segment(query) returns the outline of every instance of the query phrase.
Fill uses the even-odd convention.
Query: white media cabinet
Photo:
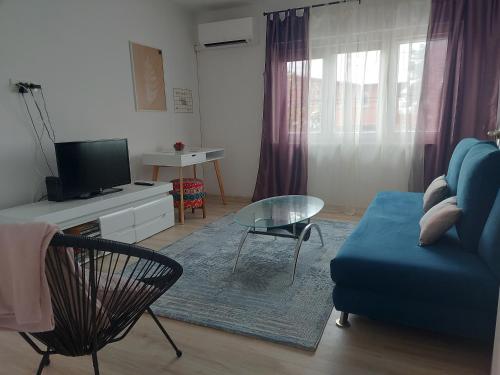
[[[121,186],[122,191],[106,195],[83,200],[79,199],[62,202],[43,201],[5,209],[0,211],[0,223],[48,222],[58,225],[62,231],[86,223],[98,220],[100,225],[101,237],[128,243],[138,242],[174,225],[174,209],[172,196],[168,194],[172,189],[172,183],[156,182],[154,186],[141,186],[132,184]]]

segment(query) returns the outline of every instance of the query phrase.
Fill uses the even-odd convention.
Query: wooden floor
[[[443,374],[489,374],[491,348],[483,344],[406,328],[388,325],[355,316],[351,317],[352,328],[344,330],[336,328],[334,321],[338,314],[335,310],[329,321],[318,349],[315,354],[272,343],[162,318],[165,326],[184,353],[182,359],[176,359],[174,352],[148,315],[143,317],[125,340],[108,346],[99,352],[101,374],[117,375],[200,374],[273,374],[329,375],[338,374],[420,374],[424,375]],[[40,358],[16,333],[0,332],[0,375],[34,374]],[[245,201],[241,199],[230,200],[227,206],[223,206],[216,197],[209,197],[207,220],[201,219],[201,212],[194,214],[188,213],[185,226],[178,225],[143,242],[144,246],[159,249],[210,222],[245,205]],[[47,375],[93,374],[90,357],[68,358],[54,355],[50,366],[42,372]],[[341,220],[357,220],[362,212],[356,211],[346,214],[335,208],[325,208],[320,217]]]

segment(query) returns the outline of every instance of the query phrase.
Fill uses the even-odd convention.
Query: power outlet
[[[11,78],[10,80],[9,78],[9,88],[12,92],[17,93],[19,93],[19,88],[18,83],[23,81],[16,80]]]
[[[28,89],[34,91],[39,90],[41,89],[41,85],[26,81],[21,81],[16,80],[12,79],[9,79],[9,86],[11,91],[17,93],[21,92],[19,91],[21,87],[26,87],[24,93],[28,93]],[[20,83],[23,82],[24,86],[20,86],[19,83]]]
[[[15,80],[11,78],[9,80],[9,88],[11,92],[18,92],[17,82],[20,82],[17,80]]]

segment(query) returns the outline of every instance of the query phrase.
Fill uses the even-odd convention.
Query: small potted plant
[[[176,142],[173,146],[176,151],[182,151],[184,149],[185,145],[183,142],[177,141],[179,142]]]

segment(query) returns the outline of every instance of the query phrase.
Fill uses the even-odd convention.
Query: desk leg
[[[193,178],[196,179],[197,177],[197,175],[196,164],[193,164]],[[192,208],[192,213],[195,213],[195,208]]]
[[[153,170],[152,179],[154,181],[158,181],[160,167],[158,166],[153,166]]]
[[[183,174],[182,167],[179,167],[179,181],[180,193],[179,212],[179,220],[181,224],[184,224],[184,199],[183,180]]]
[[[218,181],[221,198],[224,205],[226,205],[225,195],[224,190],[222,175],[220,169],[220,167],[219,160],[215,160],[213,161]]]

